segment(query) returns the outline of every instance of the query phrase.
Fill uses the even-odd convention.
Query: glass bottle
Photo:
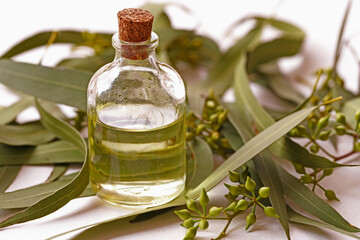
[[[106,201],[115,204],[152,206],[170,201],[176,197],[183,191],[185,182],[185,88],[182,79],[174,69],[156,59],[155,50],[158,44],[158,37],[153,31],[149,40],[138,42],[128,42],[121,40],[119,35],[125,30],[120,28],[119,33],[113,34],[112,43],[116,53],[114,61],[100,68],[93,76],[88,87],[88,108],[90,181],[98,196]]]

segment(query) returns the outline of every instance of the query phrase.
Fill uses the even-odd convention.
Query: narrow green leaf
[[[4,144],[0,144],[0,165],[23,165],[21,164],[30,165],[48,164],[61,163],[83,163],[84,159],[82,154],[79,151],[77,147],[65,141],[56,141],[51,143],[35,146],[37,147],[17,147],[9,146]]]
[[[34,98],[32,97],[26,96],[24,97],[23,97],[17,102],[7,107],[1,108],[0,111],[0,125],[3,125],[9,123],[14,120],[19,113],[31,106],[34,105]]]
[[[113,48],[108,48],[100,53],[93,56],[76,58],[70,58],[64,59],[57,64],[57,67],[72,69],[81,70],[90,72],[94,72],[96,71],[101,67],[110,62],[114,59],[114,54],[115,52]]]
[[[342,109],[344,114],[345,114],[346,120],[353,128],[355,128],[356,122],[355,115],[356,111],[360,110],[360,97],[357,97],[350,100],[346,101]]]
[[[190,165],[187,164],[187,188],[190,189],[195,187],[209,175],[213,171],[214,167],[213,157],[211,149],[205,141],[200,138],[196,137],[193,141],[189,142],[188,147],[191,156],[190,157],[192,160]]]
[[[90,73],[66,69],[57,69],[24,63],[19,63],[4,59],[0,60],[0,82],[10,87],[28,94],[37,97],[54,102],[64,104],[75,107],[86,112],[86,91],[88,82],[91,77]]]
[[[263,22],[270,25],[275,28],[282,31],[284,34],[294,36],[299,36],[297,37],[302,38],[305,36],[305,32],[301,29],[295,25],[288,22],[287,22],[272,18],[266,18],[258,16],[254,16],[253,18],[260,22]]]
[[[10,58],[19,54],[25,52],[34,48],[47,45],[48,41],[50,37],[53,33],[52,31],[44,31],[46,32],[41,32],[27,38],[18,43],[1,56],[1,58]],[[66,43],[79,44],[85,42],[87,39],[85,32],[69,30],[63,30],[61,31],[57,31],[57,35],[55,39],[54,43]],[[105,33],[99,33],[96,35],[109,41],[110,41],[112,35]]]
[[[248,65],[248,71],[251,73],[257,69],[259,65],[266,63],[270,61],[276,60],[282,57],[286,57],[296,55],[299,51],[301,47],[303,40],[302,38],[288,36],[286,37],[278,38],[268,42],[263,43],[259,45],[249,54]]]
[[[255,156],[253,162],[262,182],[264,183],[264,185],[270,188],[270,200],[273,207],[275,208],[276,212],[280,217],[279,221],[284,229],[286,235],[289,240],[290,238],[290,233],[288,221],[288,217],[285,200],[282,187],[280,178],[276,168],[276,166],[270,154],[266,150],[257,156]]]
[[[350,224],[333,208],[326,202],[311,191],[302,183],[300,181],[290,174],[280,166],[277,166],[285,195],[288,197],[300,206],[305,210],[317,217],[321,220],[336,227],[340,228],[349,232],[359,232],[360,229]]]
[[[38,110],[41,116],[41,120],[44,126],[45,126],[60,138],[67,140],[74,144],[83,155],[84,163],[80,171],[72,181],[63,187],[57,190],[24,210],[19,212],[12,216],[0,222],[0,228],[2,228],[18,223],[24,222],[43,217],[57,210],[66,204],[72,199],[77,197],[82,193],[89,183],[89,167],[87,159],[87,146],[82,136],[72,127],[63,121],[52,116],[43,108],[37,103]]]
[[[269,126],[275,122],[272,118],[264,109],[257,100],[253,94],[249,86],[248,79],[246,74],[245,65],[245,57],[242,55],[237,66],[237,71],[235,71],[234,88],[237,101],[241,100],[247,108],[253,117],[256,123],[259,130],[261,130]],[[341,164],[335,163],[323,157],[317,155],[311,154],[305,149],[298,144],[287,138],[282,138],[270,147],[271,151],[279,157],[290,160],[294,162],[299,163],[307,167],[318,168],[324,168],[346,166]]]
[[[313,226],[324,228],[349,236],[355,239],[360,239],[360,236],[358,236],[354,234],[344,230],[340,228],[335,227],[335,226],[318,221],[317,220],[306,217],[296,212],[290,208],[288,208],[288,212],[289,218],[291,222],[303,224]]]
[[[46,129],[38,122],[33,122],[20,125],[0,125],[0,142],[6,144],[15,146],[28,145],[37,145],[46,143],[54,139],[55,135]]]
[[[253,138],[246,143],[243,147],[238,150],[231,156],[227,160],[208,176],[205,180],[194,189],[188,192],[187,195],[191,198],[198,196],[202,188],[209,190],[227,176],[229,170],[235,170],[243,164],[277,140],[285,134],[291,129],[298,124],[309,114],[316,108],[314,107],[308,108],[295,113],[275,123],[261,132]]]
[[[27,188],[21,189],[15,191],[3,193],[0,194],[0,209],[7,209],[26,208],[33,205],[37,202],[63,187],[70,183],[73,179],[68,179],[35,185]]]
[[[52,182],[56,180],[65,174],[65,173],[68,169],[68,164],[55,164],[51,173],[47,179],[46,182]]]
[[[0,194],[6,191],[6,190],[11,184],[15,179],[17,175],[21,168],[21,166],[0,166]]]

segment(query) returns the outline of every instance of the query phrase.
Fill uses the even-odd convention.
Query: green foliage
[[[215,41],[194,31],[174,29],[165,10],[167,4],[156,4],[150,3],[143,6],[155,15],[154,31],[159,35],[160,43],[157,51],[159,58],[175,67],[186,81],[189,108],[187,112],[187,181],[186,192],[171,202],[160,206],[135,211],[114,220],[122,219],[124,226],[135,215],[175,206],[186,205],[187,209],[174,211],[183,221],[182,226],[187,228],[184,239],[194,239],[200,230],[211,228],[211,220],[223,220],[227,222],[223,230],[216,239],[223,238],[232,220],[239,216],[249,228],[261,220],[256,214],[256,209],[262,209],[267,216],[277,218],[284,229],[286,236],[290,239],[289,222],[296,222],[330,229],[357,238],[352,233],[360,230],[346,221],[338,212],[322,199],[339,200],[334,191],[323,185],[321,181],[327,177],[331,177],[335,168],[349,165],[340,164],[341,160],[360,151],[360,97],[344,89],[344,81],[338,73],[336,67],[341,51],[341,38],[350,6],[347,10],[340,33],[333,66],[328,69],[318,71],[318,77],[310,95],[305,99],[280,71],[277,65],[279,59],[298,54],[306,34],[295,25],[272,18],[254,16],[243,19],[240,23],[254,21],[254,26],[225,51],[221,51]],[[94,194],[88,183],[87,148],[83,138],[79,132],[86,127],[86,87],[93,73],[102,66],[113,59],[114,52],[111,46],[111,34],[62,30],[55,32],[41,32],[27,38],[8,50],[0,60],[0,82],[18,93],[20,97],[19,101],[9,106],[0,108],[0,209],[24,209],[0,223],[1,228],[18,223],[32,220],[52,213],[76,197],[90,196]],[[40,46],[51,46],[59,43],[71,44],[72,48],[85,47],[92,49],[94,54],[84,57],[62,59],[55,68],[11,61],[12,57]],[[3,193],[15,179],[22,165],[44,165],[52,165],[54,169],[45,183],[12,192]],[[262,107],[248,85],[250,81],[263,86],[275,96],[285,109],[275,115],[273,110]],[[213,206],[207,192],[227,176],[229,180],[225,185],[228,190],[226,197],[231,202],[222,206]],[[353,139],[353,150],[338,156],[323,145],[326,141],[337,147],[337,135]],[[17,115],[30,106],[37,106],[42,121],[23,124],[17,122]],[[309,219],[295,212],[287,206],[287,198],[321,220]],[[76,117],[69,119],[54,104],[64,104],[77,108]],[[292,163],[298,175],[294,177],[279,165],[278,158],[286,159]],[[236,101],[231,104],[225,104],[219,99],[231,86],[234,90]],[[275,39],[264,41],[262,35],[264,28],[273,28],[280,33]],[[79,172],[64,176],[69,164],[84,164]],[[307,144],[301,146],[288,137],[307,139]],[[320,197],[313,192],[317,188],[324,192]],[[221,159],[220,167],[214,160],[215,155]],[[198,72],[206,72],[199,78]],[[111,220],[98,226],[110,224]],[[344,101],[337,101],[341,95]]]

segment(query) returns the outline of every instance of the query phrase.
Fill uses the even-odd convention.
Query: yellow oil
[[[151,206],[168,202],[180,194],[184,190],[185,176],[185,118],[183,113],[178,117],[169,109],[152,106],[146,106],[145,114],[141,113],[145,109],[138,109],[139,114],[134,113],[137,108],[133,106],[124,106],[132,116],[128,118],[126,114],[122,114],[123,118],[119,117],[119,113],[124,107],[113,105],[91,110],[88,116],[89,126],[89,138],[90,178],[93,188],[99,197],[113,204]]]

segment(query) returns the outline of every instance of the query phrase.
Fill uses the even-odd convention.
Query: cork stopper
[[[129,9],[124,9],[118,12],[117,16],[119,25],[119,39],[126,42],[141,42],[149,40],[151,36],[152,26],[153,21],[154,17],[149,11],[143,9],[131,8],[127,8]]]

